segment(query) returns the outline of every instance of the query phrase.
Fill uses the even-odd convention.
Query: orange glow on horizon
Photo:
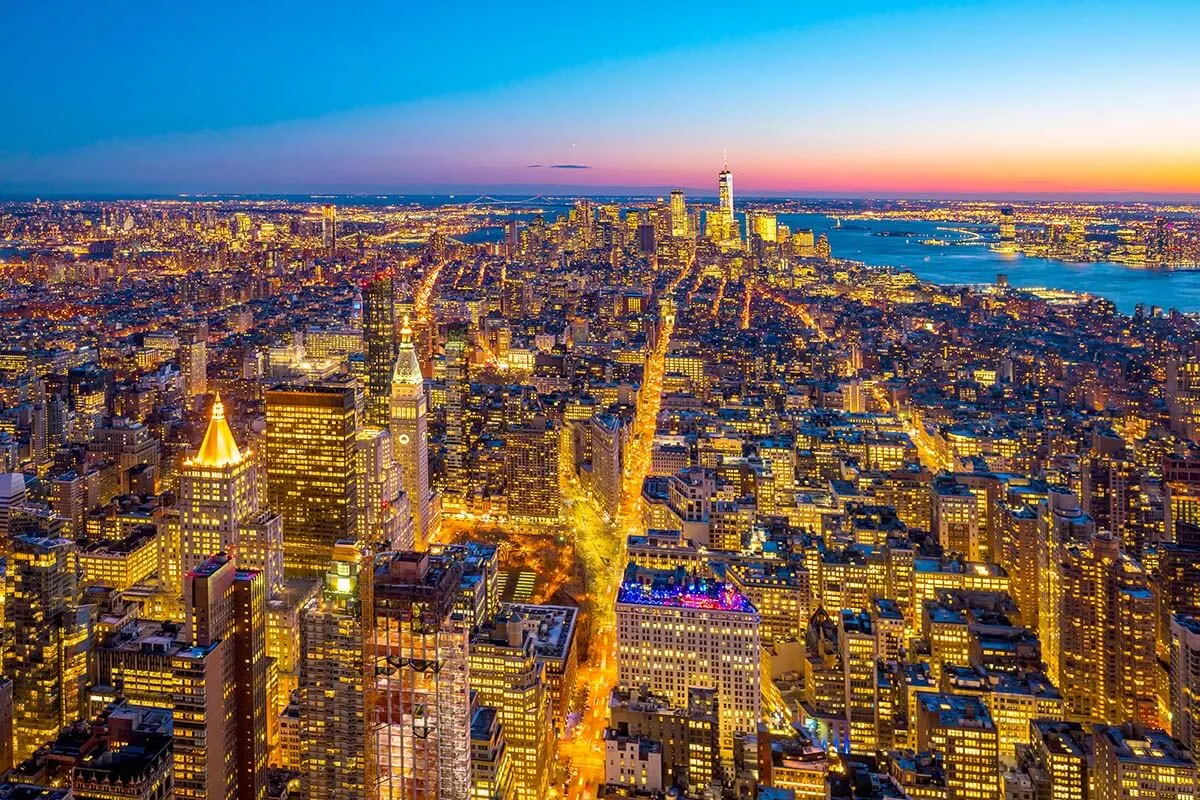
[[[816,158],[750,154],[730,161],[742,196],[752,196],[757,192],[873,194],[878,193],[926,194],[1008,194],[1024,192],[1071,195],[1200,195],[1200,157],[1196,153],[1135,156],[1112,152],[1067,154],[1048,152],[1033,154],[1003,153],[984,159],[973,153],[950,153],[935,155],[912,153],[833,153]],[[715,193],[716,169],[701,172],[692,167],[673,169],[658,161],[643,168],[625,163],[615,170],[599,165],[586,176],[587,183],[599,186],[683,186]],[[577,177],[570,184],[582,183]]]

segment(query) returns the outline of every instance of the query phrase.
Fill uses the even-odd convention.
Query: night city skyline
[[[633,5],[333,3],[0,3],[10,70],[0,92],[0,686],[0,800],[1199,800],[1200,783],[1200,6],[1193,0],[715,3]]]

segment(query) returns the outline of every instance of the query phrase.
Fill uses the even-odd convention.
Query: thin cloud
[[[572,170],[579,169],[591,169],[591,165],[567,164],[554,164],[549,168],[556,169],[568,169]]]

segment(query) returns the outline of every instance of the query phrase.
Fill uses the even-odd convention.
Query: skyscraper
[[[673,189],[670,195],[670,225],[671,235],[675,237],[685,237],[689,234],[688,225],[688,216],[684,192],[680,189]]]
[[[1055,604],[1041,610],[1040,621],[1043,628],[1054,626],[1059,650],[1043,653],[1051,675],[1057,675],[1067,718],[1083,722],[1114,723],[1130,720],[1152,724],[1157,722],[1155,647],[1157,612],[1151,579],[1138,563],[1121,552],[1115,539],[1108,531],[1095,534],[1090,543],[1063,548],[1054,563],[1061,591]]]
[[[756,237],[761,243],[775,243],[778,239],[779,229],[777,217],[774,213],[762,211],[747,212],[747,230],[748,238],[752,240]]]
[[[221,552],[187,573],[184,589],[188,636],[192,645],[174,656],[176,705],[176,782],[187,797],[222,797],[240,800],[263,800],[266,795],[267,729],[266,587],[261,573],[236,570],[232,557]]]
[[[218,394],[212,406],[209,424],[199,449],[193,458],[185,462],[180,478],[179,491],[179,528],[182,569],[184,575],[218,553],[235,553],[238,549],[240,524],[259,509],[257,468],[254,459],[241,453],[225,417],[223,404]]]
[[[80,607],[76,545],[69,540],[21,533],[11,540],[8,568],[9,590],[5,599],[5,636],[9,643],[5,671],[13,680],[14,759],[18,762],[30,756],[41,745],[55,738],[63,728],[82,716],[88,657],[93,628],[90,607]]]
[[[681,571],[651,570],[628,566],[618,592],[616,604],[618,681],[623,686],[641,686],[668,697],[679,708],[687,707],[689,688],[704,687],[716,689],[722,759],[727,763],[733,760],[734,735],[757,731],[760,707],[760,658],[759,615],[749,600],[731,585],[703,578],[690,578]]]
[[[368,427],[359,429],[357,440],[357,462],[358,493],[363,511],[358,518],[359,525],[358,542],[377,545],[386,550],[411,550],[414,545],[413,519],[409,496],[402,490],[400,465],[396,462],[396,450],[390,430]]]
[[[1189,351],[1169,361],[1167,367],[1167,380],[1165,392],[1172,430],[1182,436],[1200,441],[1200,343],[1193,343]]]
[[[433,556],[426,552],[389,553],[376,566],[374,580],[374,614],[367,642],[367,674],[374,679],[368,690],[368,745],[376,751],[367,763],[368,790],[383,798],[417,800],[467,800],[470,769],[469,624],[456,608],[462,574],[462,563],[450,556]]]
[[[337,225],[336,214],[336,207],[332,205],[326,205],[322,207],[322,244],[325,249],[331,252],[335,250],[337,234],[336,229]]]
[[[1200,619],[1179,613],[1171,619],[1171,689],[1170,693],[1172,730],[1173,735],[1189,748],[1194,759],[1200,754]]]
[[[393,279],[389,270],[372,277],[363,287],[363,307],[362,311],[363,337],[367,375],[365,421],[367,425],[382,428],[387,426],[389,421],[389,404],[392,371],[396,353],[395,340],[395,316]]]
[[[649,224],[642,224],[637,227],[637,247],[639,255],[646,256],[653,256],[656,251],[656,235],[655,228]]]
[[[932,530],[938,537],[939,541],[946,550],[958,553],[969,560],[982,561],[977,499],[967,486],[951,479],[935,481],[931,487],[932,499]]]
[[[1111,436],[1106,440],[1116,442],[1112,448],[1103,445],[1104,437],[1094,436],[1096,443],[1085,454],[1080,463],[1081,479],[1081,505],[1091,515],[1099,529],[1110,531],[1128,552],[1140,556],[1146,535],[1144,527],[1139,524],[1140,470],[1126,451],[1120,439]]]
[[[472,706],[471,727],[471,770],[470,779],[472,798],[511,798],[513,777],[511,766],[511,757],[500,721],[498,709],[480,705],[476,702]]]
[[[1172,454],[1163,459],[1163,476],[1165,491],[1163,507],[1165,539],[1187,547],[1200,548],[1200,455],[1182,456]],[[1200,613],[1199,603],[1196,613]]]
[[[464,414],[464,401],[469,389],[468,363],[467,359],[468,331],[466,323],[457,323],[449,327],[445,346],[446,372],[445,494],[448,502],[459,503],[469,490],[469,475],[467,461],[469,445]]]
[[[719,210],[718,216],[724,241],[740,240],[740,233],[736,219],[734,208],[733,179],[732,173],[726,165],[719,174],[718,179]]]
[[[823,607],[819,607],[809,620],[804,633],[804,659],[802,664],[804,684],[804,713],[806,722],[817,729],[813,732],[818,740],[832,750],[847,752],[851,749],[847,685],[846,647],[842,643],[843,634],[841,625],[827,613]]]
[[[357,424],[354,389],[342,386],[277,387],[266,393],[268,492],[270,504],[282,517],[284,534],[284,565],[288,574],[303,577],[316,577],[324,574],[336,542],[356,538],[359,503],[357,492]]]
[[[1093,752],[1091,730],[1079,724],[1048,719],[1039,719],[1030,723],[1029,736],[1029,751],[1019,761],[1032,767],[1031,772],[1038,775],[1039,783],[1046,787],[1049,800],[1081,800],[1089,796]]]
[[[266,779],[268,746],[267,717],[268,671],[266,621],[267,588],[263,573],[239,569],[235,574],[230,600],[232,606],[233,672],[235,720],[234,725],[237,795],[238,800],[263,800],[266,796]]]
[[[624,438],[621,421],[611,414],[601,414],[591,418],[586,425],[585,433],[591,457],[593,490],[601,506],[611,518],[615,518],[619,510],[623,471],[625,456],[623,452]]]
[[[509,608],[484,624],[472,638],[470,646],[470,681],[480,703],[497,709],[500,715],[513,769],[513,796],[519,800],[540,800],[548,790],[552,752],[552,727],[550,723],[550,701],[544,665],[537,657],[536,638],[529,630],[519,613]]]
[[[301,674],[300,680],[302,779],[306,795],[313,800],[361,800],[366,797],[366,777],[368,753],[367,742],[367,719],[364,688],[367,675],[364,663],[364,605],[369,610],[371,593],[370,559],[366,551],[349,542],[341,542],[335,546],[320,597],[310,604],[303,615]],[[365,564],[368,574],[361,574]]]
[[[1148,233],[1146,241],[1146,252],[1148,260],[1154,262],[1169,262],[1173,254],[1174,246],[1174,225],[1165,217],[1159,216],[1154,219],[1152,228]]]
[[[998,733],[986,706],[979,697],[921,692],[916,695],[916,742],[918,751],[939,752],[945,761],[947,800],[997,800],[1000,796],[998,759],[999,755]]]
[[[734,213],[733,179],[732,173],[726,165],[719,174],[719,205],[721,213],[729,219],[733,219]]]
[[[1038,504],[1038,531],[1036,544],[1031,548],[1036,557],[1033,572],[1036,576],[1037,588],[1036,617],[1038,624],[1038,634],[1050,681],[1065,690],[1061,676],[1063,579],[1063,572],[1059,567],[1062,552],[1073,546],[1088,543],[1096,531],[1093,519],[1082,511],[1075,495],[1066,487],[1050,487]]]
[[[13,682],[11,678],[0,679],[0,769],[6,772],[14,766],[13,751],[14,738],[13,721]]]
[[[840,623],[839,636],[846,681],[846,704],[852,748],[857,752],[871,753],[877,751],[879,742],[878,721],[878,690],[876,673],[879,656],[878,642],[869,612],[842,608]]]
[[[174,741],[174,795],[183,800],[232,800],[236,789],[236,777],[233,770],[234,748],[229,727],[233,701],[231,687],[227,687],[230,641],[220,638],[204,645],[186,645],[170,655]]]
[[[1000,209],[999,235],[1000,243],[1000,248],[1002,252],[1016,252],[1016,226],[1013,208],[1007,206]]]
[[[201,324],[198,329],[186,332],[180,338],[178,357],[180,371],[184,379],[184,390],[186,395],[190,397],[207,393],[207,324]]]
[[[392,375],[390,407],[390,426],[396,461],[400,468],[402,488],[408,494],[414,531],[413,537],[418,548],[424,548],[437,528],[429,479],[427,416],[427,404],[423,383],[423,378],[412,339],[412,332],[406,318],[401,333],[401,340]]]
[[[19,511],[20,506],[25,502],[27,494],[24,476],[21,472],[13,472],[9,473],[0,473],[0,537],[7,541],[10,531],[10,521]]]
[[[548,418],[538,415],[526,425],[505,432],[505,482],[509,516],[514,519],[557,524],[561,513],[562,497],[560,482],[560,431]]]

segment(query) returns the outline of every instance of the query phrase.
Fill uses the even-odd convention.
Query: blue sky
[[[1164,0],[1145,2],[794,3],[558,4],[260,2],[222,6],[194,3],[24,3],[2,0],[10,75],[0,86],[6,120],[0,127],[0,191],[424,191],[443,187],[709,185],[725,150],[744,190],[923,194],[979,192],[1200,193],[1200,3]],[[554,170],[552,164],[575,164],[588,169]]]

